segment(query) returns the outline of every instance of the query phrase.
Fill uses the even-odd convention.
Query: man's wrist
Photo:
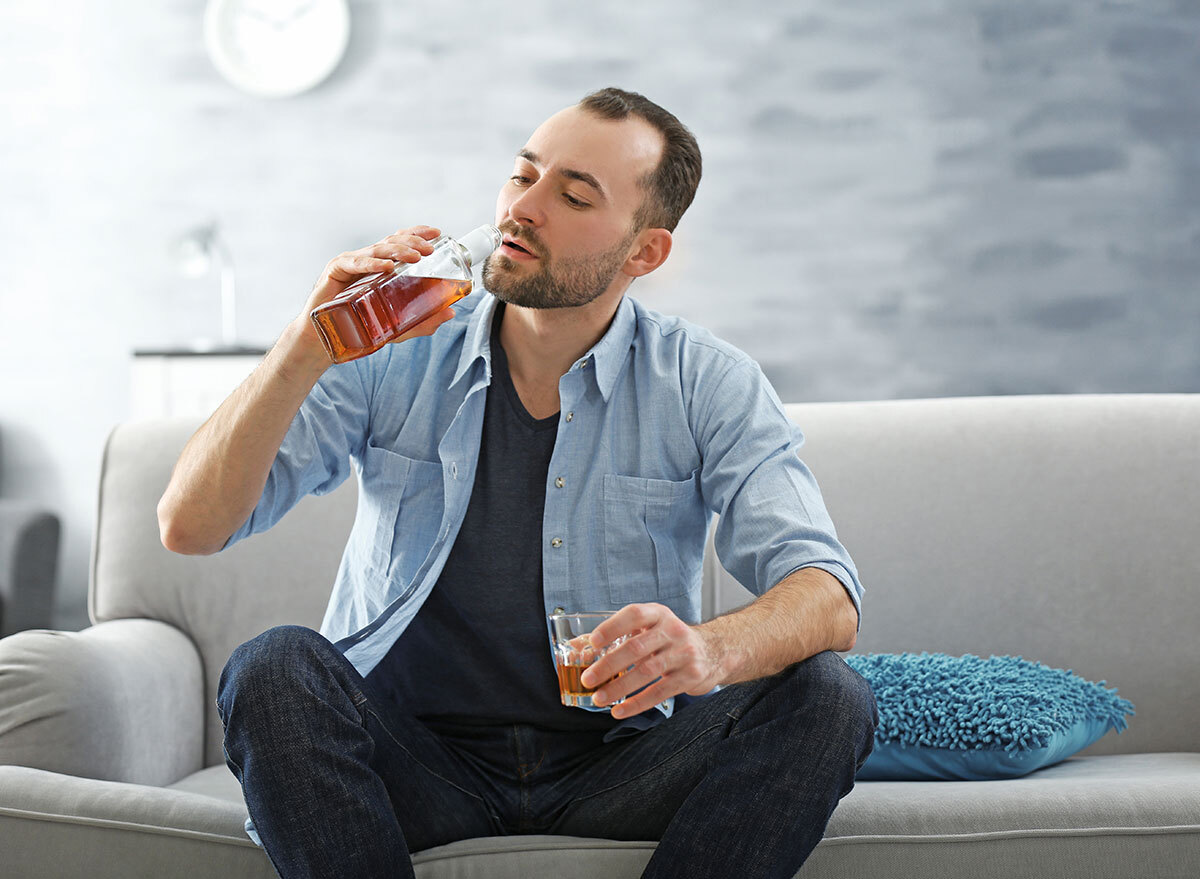
[[[310,320],[301,315],[287,325],[277,341],[275,348],[279,358],[279,368],[289,380],[313,386],[332,364],[331,360]]]
[[[720,631],[720,624],[715,619],[693,627],[702,640],[707,663],[711,671],[710,685],[724,685],[737,681],[738,650]]]

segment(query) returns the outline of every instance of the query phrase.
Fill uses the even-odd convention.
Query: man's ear
[[[631,277],[638,277],[648,274],[665,262],[671,251],[673,241],[671,233],[663,228],[651,228],[640,231],[637,240],[638,250],[628,258],[622,268],[623,273]]]

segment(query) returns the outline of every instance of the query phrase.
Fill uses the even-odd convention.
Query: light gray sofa
[[[800,877],[1200,877],[1200,395],[1093,395],[941,399],[791,406],[788,412],[808,437],[803,451],[867,589],[857,652],[931,651],[1022,655],[1117,687],[1138,709],[1126,733],[1109,735],[1075,758],[1019,779],[989,782],[860,782],[842,802]],[[213,688],[233,647],[276,623],[317,625],[357,501],[352,482],[327,497],[306,499],[277,528],[214,557],[175,557],[159,545],[154,508],[178,452],[197,423],[176,420],[127,424],[114,430],[104,456],[90,595],[93,626],[79,633],[28,631],[0,641],[0,775],[0,874],[6,877],[270,877],[268,858],[243,834],[244,807],[237,783],[224,764]],[[548,837],[510,837],[467,841],[416,854],[419,877],[638,876],[654,844]],[[709,555],[705,576],[707,613],[729,609],[748,597]]]

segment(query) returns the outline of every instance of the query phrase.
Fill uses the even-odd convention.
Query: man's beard
[[[638,232],[634,230],[616,246],[599,254],[562,260],[560,265],[554,267],[544,256],[534,272],[523,278],[498,270],[496,260],[502,268],[517,262],[502,254],[494,253],[483,263],[482,276],[485,288],[502,301],[521,307],[541,309],[578,307],[589,303],[605,292],[627,258],[628,249]]]

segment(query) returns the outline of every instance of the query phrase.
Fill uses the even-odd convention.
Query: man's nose
[[[548,189],[543,186],[544,178],[521,191],[509,206],[508,213],[509,217],[519,224],[532,226],[536,228],[542,226],[545,221],[545,200],[548,196]]]

